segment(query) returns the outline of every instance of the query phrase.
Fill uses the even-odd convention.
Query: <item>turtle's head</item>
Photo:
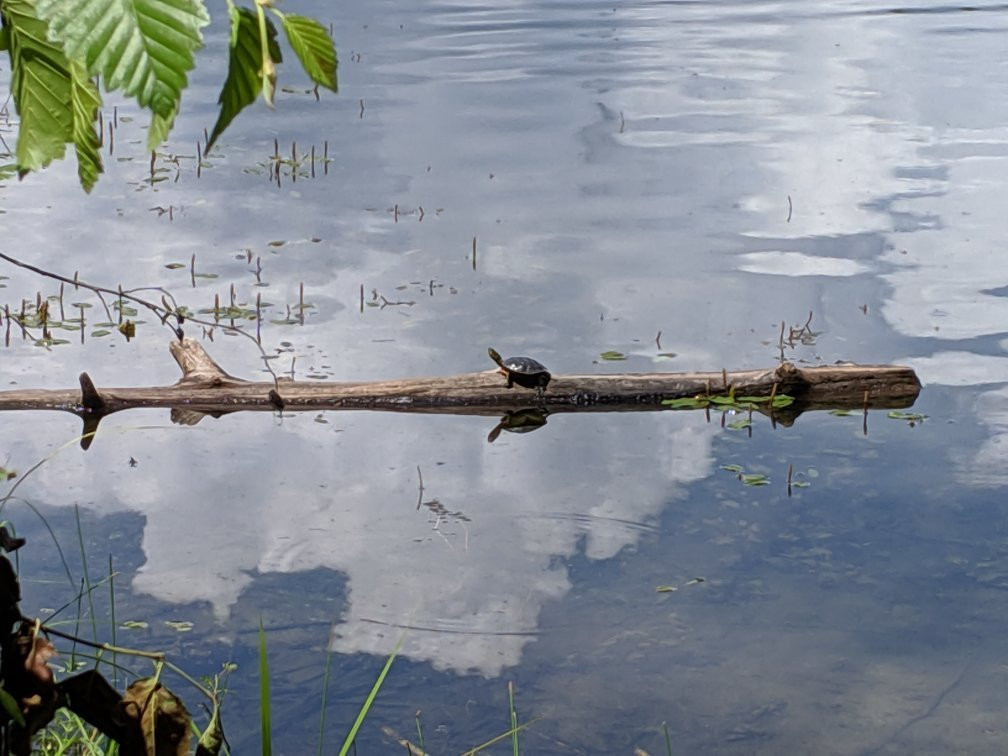
[[[499,366],[503,369],[506,369],[503,360],[498,352],[492,348],[488,348],[488,353],[490,358]]]

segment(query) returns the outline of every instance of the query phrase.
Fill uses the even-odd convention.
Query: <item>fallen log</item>
[[[0,410],[54,409],[72,412],[85,419],[85,433],[93,432],[102,416],[132,408],[172,408],[174,421],[192,424],[206,415],[218,416],[235,411],[368,410],[484,415],[501,415],[532,407],[544,413],[653,410],[667,409],[669,400],[696,399],[695,409],[707,406],[705,400],[741,397],[791,397],[788,407],[755,407],[787,424],[805,409],[840,409],[904,408],[912,405],[921,389],[919,380],[911,367],[845,364],[801,368],[788,361],[764,370],[681,373],[651,373],[600,375],[555,375],[544,392],[517,387],[510,388],[496,370],[441,377],[359,382],[249,381],[229,375],[210,357],[199,342],[188,338],[170,343],[170,351],[184,375],[172,386],[154,387],[97,388],[87,372],[80,375],[80,389],[52,390],[29,389],[0,391]]]

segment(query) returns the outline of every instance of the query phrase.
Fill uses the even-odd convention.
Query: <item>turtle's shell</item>
[[[525,388],[545,390],[551,379],[551,375],[544,365],[532,358],[524,356],[505,358],[502,364],[507,373],[507,384],[509,389],[513,383]]]
[[[549,374],[547,368],[535,359],[524,356],[505,358],[504,363],[505,368],[515,373],[526,375],[531,375],[545,373]]]

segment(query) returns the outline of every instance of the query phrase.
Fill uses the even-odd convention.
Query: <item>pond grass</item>
[[[272,751],[271,732],[270,691],[265,631],[262,619],[260,616],[259,629],[259,662],[260,684],[260,712],[262,752],[263,756],[271,756]]]

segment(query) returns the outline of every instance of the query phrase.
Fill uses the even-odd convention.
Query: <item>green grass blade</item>
[[[392,651],[371,689],[361,708],[355,721],[347,735],[339,752],[339,756],[345,756],[353,744],[359,729],[367,715],[402,645],[405,635],[403,634]]]
[[[117,646],[117,639],[116,634],[117,630],[116,623],[115,600],[113,561],[112,553],[108,554],[108,577],[110,600],[111,634],[111,642],[113,646]],[[114,687],[118,687],[118,667],[115,651],[112,655],[113,683]]]
[[[260,690],[261,728],[262,752],[263,756],[271,756],[271,729],[269,676],[265,633],[262,618],[260,618],[259,637],[259,656]]]
[[[508,681],[508,700],[510,720],[513,756],[519,756],[518,734],[516,710],[514,704],[514,686],[512,681]]]
[[[323,749],[326,713],[327,696],[332,656],[332,652],[327,652],[322,685],[322,693],[318,747],[317,752],[318,756],[323,756]]]
[[[473,756],[495,745],[512,737],[513,731],[521,732],[540,720],[543,717],[536,717],[501,734],[465,752],[462,756]]]

